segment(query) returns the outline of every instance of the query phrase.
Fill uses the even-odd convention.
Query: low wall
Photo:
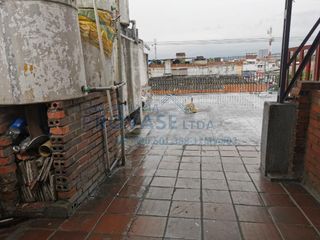
[[[320,138],[320,91],[314,91],[311,97],[311,104],[309,121],[309,125],[307,131],[306,153],[304,157],[304,169],[305,167],[304,176],[304,181],[309,188],[313,192],[320,197]]]

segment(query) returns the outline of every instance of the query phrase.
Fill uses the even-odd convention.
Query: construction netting
[[[79,22],[82,39],[89,41],[92,44],[99,48],[99,42],[97,29],[94,10],[92,9],[79,9]],[[106,11],[98,10],[98,14],[100,22],[100,29],[101,27],[103,45],[105,54],[110,57],[112,53],[113,46],[113,42],[115,38],[116,33],[116,29],[112,25],[112,17],[110,13]]]

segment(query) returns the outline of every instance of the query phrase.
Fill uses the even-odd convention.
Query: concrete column
[[[266,102],[264,106],[263,124],[262,128],[261,151],[261,170],[265,175],[279,177],[287,176],[288,174],[289,165],[293,158],[294,144],[294,135],[296,124],[296,104],[292,103],[286,103],[282,104],[274,102]]]

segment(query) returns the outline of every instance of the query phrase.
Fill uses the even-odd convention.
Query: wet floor
[[[267,239],[297,239],[310,240],[319,239],[320,221],[320,204],[298,184],[294,184],[270,182],[261,175],[259,169],[259,146],[192,146],[170,145],[146,145],[138,147],[128,154],[126,167],[118,170],[108,181],[101,185],[100,189],[92,199],[83,204],[69,220],[51,219],[39,219],[31,220],[9,229],[1,229],[0,234],[0,239],[66,239],[70,240],[91,239],[211,239],[231,240],[236,239],[256,240]]]
[[[260,141],[262,125],[263,106],[265,101],[276,101],[276,95],[266,93],[260,94],[238,93],[232,94],[202,94],[175,96],[173,95],[154,96],[146,108],[145,119],[141,127],[146,131],[150,131],[148,135],[140,139],[140,143],[149,144],[200,145],[259,145]],[[190,103],[192,98],[198,113],[192,113],[185,112],[185,105]]]

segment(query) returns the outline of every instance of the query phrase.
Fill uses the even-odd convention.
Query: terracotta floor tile
[[[156,187],[150,187],[148,190],[147,195],[146,193],[146,198],[153,199],[170,200],[172,198],[173,194],[174,188],[170,188]]]
[[[130,215],[106,214],[101,218],[96,227],[94,230],[95,233],[100,233],[114,235],[121,235],[126,233],[132,220],[132,216]]]
[[[182,157],[178,156],[163,156],[161,163],[162,161],[162,163],[165,162],[178,163],[180,162],[180,158]]]
[[[202,171],[213,171],[222,172],[223,170],[222,165],[219,163],[203,163],[202,166]]]
[[[223,157],[235,157],[239,156],[239,153],[236,151],[220,151],[220,155]]]
[[[142,186],[137,186],[127,185],[120,191],[119,196],[121,197],[138,198],[142,198],[146,190],[146,187]]]
[[[200,171],[200,164],[198,163],[181,163],[180,166],[180,170],[187,170]]]
[[[211,220],[204,220],[204,239],[209,240],[239,240],[242,238],[241,237],[238,225],[236,222],[226,222]]]
[[[146,186],[150,185],[152,178],[153,177],[137,176],[133,176],[129,179],[128,184],[128,185],[135,186]]]
[[[309,194],[291,194],[294,199],[298,204],[300,207],[305,208],[320,208],[320,204],[314,197]]]
[[[223,163],[223,167],[225,172],[231,172],[246,173],[246,169],[245,169],[243,164],[229,163]]]
[[[256,158],[260,157],[260,153],[259,152],[251,151],[241,151],[239,152],[241,157],[249,157]]]
[[[66,220],[64,219],[59,219],[51,218],[53,219],[47,218],[43,218],[39,219],[33,219],[26,222],[22,224],[27,228],[35,228],[48,229],[48,230],[52,229],[56,229]]]
[[[173,162],[161,162],[159,165],[159,169],[164,169],[175,170],[179,169],[179,163]]]
[[[204,189],[221,190],[228,190],[228,186],[226,180],[213,180],[203,179],[202,182],[202,188]]]
[[[168,144],[167,149],[172,149],[183,150],[184,148],[184,146],[182,145],[169,145]]]
[[[285,183],[283,184],[286,189],[292,194],[308,194],[308,193],[305,189],[304,187],[297,183]]]
[[[252,146],[237,146],[237,149],[240,151],[252,151],[256,152],[256,150],[257,152],[256,147]]]
[[[179,178],[177,179],[176,188],[185,188],[196,189],[200,189],[201,183],[200,179],[190,178]]]
[[[301,224],[306,225],[309,223],[297,207],[270,207],[269,210],[270,213],[273,217],[275,221],[275,222],[279,223],[290,224]]]
[[[140,204],[140,202],[138,199],[122,198],[116,198],[112,203],[108,209],[107,211],[108,213],[123,214],[132,214],[136,212]]]
[[[90,232],[95,224],[96,224],[101,214],[102,213],[94,213],[96,214],[90,213],[78,213],[68,218],[70,219],[66,219],[60,227],[61,230],[68,231],[79,231],[80,228],[82,232]]]
[[[236,146],[218,146],[219,150],[222,151],[237,151],[237,150]]]
[[[151,186],[156,187],[154,186],[161,187],[173,187],[175,186],[176,178],[162,177],[154,177],[154,178],[151,183]]]
[[[259,192],[267,193],[280,194],[285,194],[285,192],[279,183],[271,182],[267,182],[263,181],[261,182],[256,182],[256,186]]]
[[[208,146],[204,145],[203,147],[202,145],[202,150],[213,151],[219,150],[218,146]]]
[[[190,239],[201,239],[201,221],[196,219],[192,219],[174,218],[169,218],[168,225],[165,235],[166,238],[171,238]]]
[[[202,194],[203,192],[203,201],[205,202],[222,203],[230,204],[232,203],[230,195],[231,194],[227,191],[223,191],[213,190],[203,189]]]
[[[151,149],[148,153],[148,155],[162,155],[160,156],[164,155],[165,151],[165,149]]]
[[[233,206],[232,204],[227,204],[209,203],[203,203],[203,216],[205,219],[209,219],[227,221],[236,221],[236,217]]]
[[[182,163],[190,163],[199,164],[201,161],[201,157],[199,156],[195,157],[197,156],[183,156],[181,160]]]
[[[225,180],[225,177],[223,172],[209,171],[202,171],[202,179],[220,180]]]
[[[170,201],[158,200],[151,200],[147,199],[143,201],[138,212],[138,214],[144,215],[163,216],[167,216],[169,211],[170,205]]]
[[[239,157],[221,157],[221,160],[223,164],[229,163],[238,164],[242,164],[241,158]]]
[[[157,169],[147,169],[140,168],[136,169],[136,170],[134,174],[134,176],[150,176],[148,177],[152,176],[151,177],[155,174],[156,170]]]
[[[186,150],[183,152],[183,156],[201,156],[201,151],[199,150],[192,151],[190,150]]]
[[[245,222],[264,223],[271,223],[271,217],[268,213],[266,209],[264,207],[252,206],[246,206],[236,205],[236,210],[239,220],[240,221]]]
[[[278,224],[278,226],[282,234],[286,240],[318,240],[320,239],[319,235],[317,235],[316,231],[312,228],[308,226],[298,225],[292,225],[282,224]]]
[[[201,218],[201,204],[196,202],[191,202],[177,201],[173,201],[172,204],[170,212],[170,217],[181,218]]]
[[[320,208],[303,208],[303,210],[307,216],[312,222],[315,225],[319,228],[320,226]]]
[[[262,193],[260,194],[266,206],[270,206],[287,207],[293,207],[295,206],[293,202],[291,200],[287,194],[276,194]]]
[[[252,182],[248,182],[232,181],[228,181],[229,188],[231,191],[235,191],[250,192],[257,192],[257,191],[253,183]]]
[[[154,145],[150,148],[153,150],[165,150],[169,147],[166,145]]]
[[[88,234],[88,233],[77,231],[58,231],[49,239],[52,240],[80,240],[85,239]]]
[[[200,171],[184,170],[180,170],[179,173],[178,177],[181,178],[191,178],[200,179]]]
[[[261,162],[260,158],[247,158],[243,157],[242,160],[245,165],[258,164],[259,166]]]
[[[96,233],[91,233],[88,239],[89,240],[123,240],[128,239],[124,236],[118,235],[112,235]]]
[[[273,224],[255,223],[241,223],[241,227],[243,235],[245,240],[258,240],[256,239],[263,240],[280,240],[282,239],[278,231]]]
[[[166,223],[166,218],[162,217],[141,216],[138,216],[134,221],[129,232],[129,236],[135,236],[156,237],[163,237],[165,229]]]
[[[197,151],[202,149],[202,146],[200,145],[187,145],[185,148],[185,150],[190,151]]]
[[[260,164],[252,164],[250,165],[246,165],[246,168],[249,173],[260,173],[261,171]]]
[[[166,150],[166,151],[164,155],[167,156],[181,156],[183,152],[183,150],[177,150],[170,149]]]
[[[221,162],[221,161],[220,157],[216,156],[214,157],[210,157],[202,156],[201,159],[201,163],[204,164],[220,164]]]
[[[204,150],[201,152],[201,156],[208,156],[209,157],[220,156],[220,155],[219,151],[208,151]]]
[[[246,173],[229,172],[228,172],[226,172],[226,176],[227,180],[234,181],[251,181],[251,180],[248,174]]]
[[[258,206],[262,206],[262,201],[260,198],[259,194],[254,192],[231,192],[231,194],[234,204],[241,205],[247,205]]]
[[[178,170],[174,170],[162,169],[158,169],[155,174],[155,176],[160,177],[173,177],[175,178],[177,176],[178,172]]]
[[[8,239],[19,240],[46,240],[53,232],[53,230],[35,229],[26,229],[24,230],[20,230],[12,234]]]
[[[89,200],[81,205],[77,211],[80,212],[89,212],[93,213],[104,212],[109,205],[113,199],[113,195],[112,197],[105,198],[101,198]]]
[[[196,201],[196,202],[200,201],[200,190],[198,189],[175,189],[173,197],[173,200],[184,201]]]
[[[98,194],[101,198],[108,198],[113,197],[120,191],[123,186],[124,182],[120,183],[106,183],[101,185],[99,189]]]
[[[148,169],[157,169],[158,165],[159,165],[160,161],[143,161],[140,166],[141,168]]]

